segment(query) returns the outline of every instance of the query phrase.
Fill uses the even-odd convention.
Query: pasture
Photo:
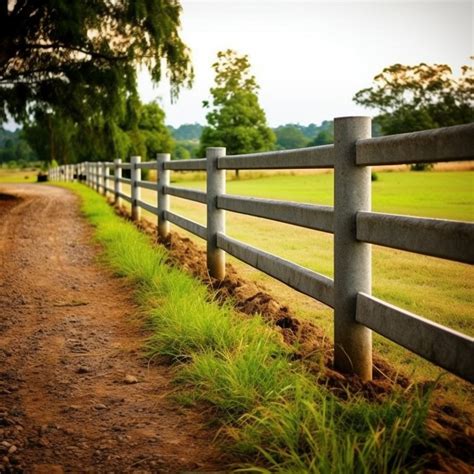
[[[0,167],[0,183],[23,183],[36,182],[38,172],[38,168],[13,169],[6,168]]]
[[[474,269],[468,265],[381,247],[373,246],[373,294],[403,308],[470,335],[474,335]],[[472,221],[474,217],[474,185],[472,172],[465,171],[412,172],[396,171],[377,172],[378,179],[372,183],[373,210],[397,214]],[[329,276],[333,276],[332,235],[228,212],[227,231],[230,236]],[[238,180],[228,180],[226,193],[328,205],[333,205],[333,176],[330,172],[282,174],[246,173]],[[325,329],[328,336],[332,336],[332,310],[306,296],[299,294],[273,279],[229,256],[229,261],[233,263],[245,277],[262,283],[298,316],[312,320]],[[375,349],[403,371],[415,378],[435,377],[441,372],[438,368],[381,337],[375,336]],[[205,206],[171,196],[171,210],[205,225]],[[205,180],[198,174],[172,173],[172,181],[179,186],[205,190]],[[141,190],[144,201],[155,203],[157,198],[152,191]],[[155,221],[155,217],[144,212],[144,216]],[[194,241],[203,243],[199,238],[189,235]],[[448,384],[453,377],[449,376],[445,379]],[[124,193],[130,190],[124,185]]]

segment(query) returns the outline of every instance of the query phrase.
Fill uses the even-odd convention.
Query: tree
[[[207,101],[203,101],[203,106],[211,109],[207,116],[208,125],[203,129],[200,142],[200,155],[204,156],[206,147],[219,146],[226,146],[228,154],[243,154],[274,149],[275,136],[272,130],[267,125],[265,113],[258,101],[258,86],[254,75],[250,74],[250,63],[247,55],[240,56],[233,50],[220,51],[217,56],[218,60],[212,66],[215,72],[215,87],[211,88],[212,105]]]
[[[99,109],[105,115],[115,115],[122,106],[124,91],[133,96],[136,92],[136,67],[141,66],[147,67],[155,83],[160,80],[164,72],[169,76],[173,94],[177,94],[179,87],[190,82],[192,73],[188,50],[180,38],[179,33],[181,7],[177,0],[97,0],[85,2],[78,0],[1,0],[0,6],[0,118],[5,120],[8,114],[21,121],[29,118],[33,110],[42,110],[48,113],[59,108],[75,122],[87,122],[89,116]]]
[[[315,138],[307,145],[310,146],[317,146],[329,144],[333,143],[334,141],[333,131],[331,130],[326,130],[328,129],[319,131]]]
[[[40,110],[36,111],[34,118],[26,123],[24,129],[24,135],[29,144],[36,152],[40,159],[48,162],[55,160],[60,163],[72,163],[82,161],[110,161],[116,157],[125,157],[135,154],[140,155],[144,161],[154,159],[157,152],[170,152],[173,146],[173,141],[170,133],[164,124],[165,114],[157,103],[142,104],[137,100],[129,100],[122,120],[105,119],[101,114],[95,114],[86,122],[79,125],[75,124],[70,117],[61,115],[58,111],[47,113]]]
[[[192,124],[182,124],[177,128],[171,127],[173,126],[168,126],[174,138],[179,141],[190,141],[195,140],[199,141],[202,132],[203,126],[198,123]]]
[[[279,149],[290,149],[301,148],[307,146],[308,140],[300,129],[295,126],[291,125],[286,125],[278,127],[274,130],[276,137],[276,142]]]
[[[394,134],[474,122],[474,80],[473,67],[463,66],[460,77],[456,79],[453,75],[450,67],[446,65],[429,65],[422,63],[415,66],[408,66],[397,64],[387,67],[378,75],[374,77],[374,86],[358,91],[353,99],[357,103],[366,107],[379,109],[381,113],[375,119],[380,126],[383,134]]]
[[[148,104],[141,105],[138,114],[138,118],[137,127],[131,131],[132,134],[137,133],[137,139],[138,143],[133,144],[127,154],[139,154],[143,160],[150,160],[154,159],[157,153],[168,153],[172,150],[174,143],[170,132],[164,123],[165,117],[165,113],[155,101]]]

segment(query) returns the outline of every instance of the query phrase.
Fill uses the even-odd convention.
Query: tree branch
[[[128,59],[127,55],[109,55],[92,50],[74,46],[68,46],[58,42],[57,43],[43,44],[36,44],[28,43],[24,45],[24,49],[64,49],[89,55],[94,58],[107,59],[105,60],[116,61],[124,60]]]

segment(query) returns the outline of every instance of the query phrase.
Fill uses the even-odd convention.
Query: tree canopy
[[[218,52],[218,61],[212,65],[215,72],[215,86],[211,88],[212,104],[207,101],[203,102],[203,106],[211,109],[207,116],[208,125],[202,130],[200,155],[204,156],[206,147],[217,146],[226,146],[228,154],[239,154],[263,151],[273,149],[275,142],[275,136],[272,130],[268,127],[265,114],[258,101],[258,87],[255,77],[250,71],[250,63],[247,55],[240,56],[232,50]]]
[[[132,155],[140,155],[143,160],[151,160],[159,152],[170,152],[174,145],[172,137],[164,122],[165,114],[157,103],[141,104],[138,100],[127,106],[123,117],[120,121],[110,120],[103,120],[102,116],[96,116],[86,123],[77,124],[69,117],[56,112],[36,111],[34,119],[26,123],[24,127],[24,135],[32,149],[36,151],[40,159],[47,161],[56,161],[62,163],[72,163],[82,161],[110,161],[117,157],[125,158]]]
[[[394,134],[474,122],[474,80],[473,67],[463,66],[459,78],[454,77],[451,68],[446,65],[429,65],[422,63],[414,66],[396,64],[388,67],[375,77],[373,86],[357,92],[353,99],[357,103],[364,106],[377,109],[381,112],[375,119],[380,126],[383,134]]]
[[[274,129],[276,137],[276,144],[279,149],[290,149],[301,148],[307,146],[309,140],[306,137],[301,130],[293,125],[283,125],[285,126],[280,126]]]
[[[141,66],[147,68],[156,83],[166,71],[175,94],[182,84],[190,83],[192,72],[188,50],[179,35],[181,6],[177,0],[95,0],[91,1],[69,0],[2,0],[0,7],[0,112],[3,121],[10,114],[18,121],[24,120],[33,109],[67,109],[67,113],[74,122],[88,116],[99,107],[103,113],[116,113],[121,104],[125,91],[133,95],[136,91],[136,67]]]
[[[164,124],[164,113],[157,104],[142,105],[138,98],[136,82],[137,68],[147,68],[154,82],[158,82],[164,74],[169,77],[174,96],[182,85],[190,85],[193,75],[188,50],[179,35],[181,6],[178,0],[18,0],[14,2],[3,0],[0,4],[0,118],[4,120],[10,115],[25,126],[25,137],[42,159],[70,162],[81,160],[104,160],[119,156],[124,158],[130,153],[140,153],[144,158],[158,150],[170,151],[173,142]]]
[[[38,158],[24,138],[22,130],[9,131],[0,127],[0,165],[7,163],[14,163],[17,165],[22,165],[32,161],[36,161]]]
[[[187,123],[179,126],[180,127],[175,128],[169,125],[168,127],[171,133],[176,140],[183,141],[192,141],[194,140],[199,141],[202,131],[203,127],[200,123],[195,123],[191,124]]]

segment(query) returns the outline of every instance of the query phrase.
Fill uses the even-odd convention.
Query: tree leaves
[[[136,67],[140,65],[147,67],[154,81],[160,81],[164,71],[170,78],[172,92],[175,96],[183,85],[190,85],[193,75],[188,49],[179,36],[181,6],[177,0],[55,0],[22,0],[8,3],[8,8],[1,9],[2,25],[0,32],[0,89],[6,93],[0,94],[0,113],[5,120],[7,112],[19,120],[25,119],[34,109],[67,108],[69,104],[63,100],[72,85],[76,94],[81,94],[81,101],[76,104],[76,116],[80,113],[79,103],[84,104],[83,117],[87,118],[91,104],[106,114],[125,92],[132,94],[136,93]],[[50,89],[58,89],[58,94],[52,94]]]
[[[373,86],[357,92],[353,99],[357,103],[366,107],[379,109],[382,113],[375,119],[380,125],[384,134],[395,134],[472,122],[474,121],[474,76],[472,67],[463,65],[460,78],[454,78],[450,66],[442,64],[430,65],[423,63],[413,66],[395,64],[388,67],[375,77]]]
[[[267,124],[265,113],[259,104],[257,93],[259,87],[256,82],[255,76],[250,73],[250,63],[247,55],[239,56],[234,50],[227,50],[218,52],[218,61],[212,65],[215,72],[215,87],[211,88],[212,104],[208,101],[203,101],[203,106],[211,109],[207,116],[208,126],[204,128],[201,137],[201,144],[200,155],[205,156],[205,147],[220,146],[226,146],[228,154],[241,154],[269,150],[273,149],[275,142],[275,135]]]

